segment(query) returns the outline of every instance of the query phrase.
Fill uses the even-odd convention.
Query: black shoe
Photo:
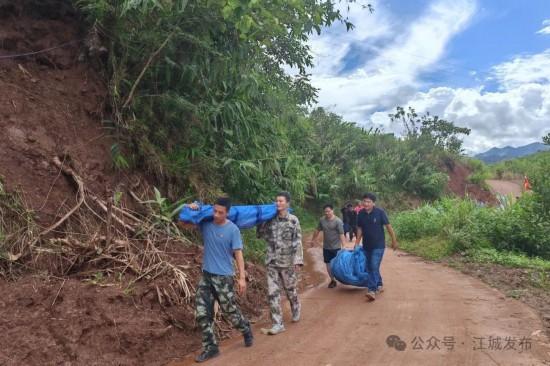
[[[253,344],[254,337],[251,329],[248,330],[248,331],[243,334],[244,342],[245,347],[251,347]]]
[[[337,286],[337,282],[335,280],[331,280],[330,284],[329,282],[328,288],[333,288]]]
[[[208,360],[212,358],[217,357],[220,353],[218,348],[210,348],[212,349],[205,350],[199,355],[195,357],[195,362],[200,363]]]

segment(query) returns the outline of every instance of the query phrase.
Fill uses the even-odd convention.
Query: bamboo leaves
[[[110,62],[108,68],[112,110],[121,133],[120,139],[136,150],[132,152],[144,169],[150,170],[159,180],[181,188],[175,194],[195,193],[201,196],[212,196],[223,190],[242,202],[268,201],[280,189],[290,190],[299,201],[308,197],[341,199],[358,195],[365,189],[435,192],[443,179],[434,175],[433,163],[424,161],[414,147],[376,130],[366,130],[322,109],[307,111],[306,106],[314,103],[317,91],[311,84],[307,69],[313,65],[313,57],[307,41],[311,35],[336,22],[353,28],[335,0],[208,0],[79,0],[78,4],[93,24],[97,24],[110,43]],[[296,77],[289,76],[285,71],[285,64],[299,70]],[[447,126],[438,120],[431,130],[446,130]],[[442,135],[442,143],[456,143]]]

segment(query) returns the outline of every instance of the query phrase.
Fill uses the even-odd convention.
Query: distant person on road
[[[365,208],[362,200],[356,200],[355,205],[353,209],[356,214],[359,215],[360,211],[364,210]]]
[[[350,226],[348,221],[349,216],[348,212],[349,208],[349,204],[347,204],[342,207],[340,211],[342,215],[341,218],[341,219],[343,223],[344,232],[344,236],[350,232]]]
[[[315,245],[318,236],[320,232],[323,232],[323,259],[326,266],[327,272],[330,278],[330,282],[327,288],[333,288],[337,286],[336,281],[330,269],[330,262],[337,254],[340,249],[344,248],[345,238],[342,220],[335,215],[331,204],[327,204],[323,207],[324,215],[320,220],[311,240],[311,244]]]
[[[362,239],[363,248],[366,258],[366,268],[370,275],[369,277],[368,290],[366,295],[369,301],[374,301],[377,293],[383,292],[383,282],[380,272],[380,268],[385,249],[385,236],[384,227],[388,230],[392,240],[391,246],[395,251],[398,247],[397,239],[393,229],[384,210],[375,206],[376,196],[372,193],[366,193],[363,197],[362,201],[364,209],[359,212],[358,219],[358,231],[355,245],[360,245]]]
[[[202,276],[197,287],[195,303],[195,315],[196,321],[202,332],[202,342],[203,352],[195,358],[195,362],[203,362],[220,354],[214,331],[214,302],[217,301],[226,318],[243,334],[245,347],[250,347],[253,343],[253,336],[251,327],[249,322],[242,314],[236,299],[234,287],[234,279],[233,258],[236,262],[239,274],[237,282],[239,295],[244,295],[246,288],[245,267],[242,249],[243,245],[239,228],[227,218],[231,205],[229,198],[223,197],[217,199],[213,207],[213,221],[203,222],[197,226],[202,234],[204,247],[202,271]],[[201,207],[195,202],[187,206],[195,211]],[[184,227],[188,225],[181,223]]]
[[[349,203],[348,218],[348,219],[350,227],[349,241],[352,242],[353,238],[357,236],[357,220],[358,214],[354,209],[353,205]]]
[[[355,225],[354,230],[354,234],[355,238],[357,238],[358,232],[358,217],[360,212],[366,208],[363,205],[363,201],[361,200],[355,200],[355,204],[353,208],[354,216],[354,221]]]
[[[289,192],[280,192],[276,197],[277,216],[257,227],[257,236],[267,241],[266,266],[267,272],[268,298],[271,312],[272,324],[271,329],[261,329],[264,334],[275,335],[285,331],[281,302],[281,291],[285,291],[290,304],[293,322],[299,322],[301,314],[301,305],[299,301],[297,291],[298,273],[303,265],[303,252],[301,227],[298,218],[288,212],[291,198]]]
[[[352,203],[348,203],[341,209],[342,215],[342,220],[344,224],[344,237],[347,233],[350,241],[354,240],[353,239],[356,235],[357,221],[357,214],[355,211]]]

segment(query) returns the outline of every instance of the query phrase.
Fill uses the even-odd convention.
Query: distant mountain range
[[[533,154],[540,151],[550,150],[550,146],[542,143],[535,142],[524,146],[516,147],[507,146],[502,148],[492,148],[485,152],[475,155],[474,157],[486,163],[495,163],[503,160],[507,160],[521,157]]]

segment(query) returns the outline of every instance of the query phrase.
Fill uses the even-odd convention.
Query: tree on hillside
[[[547,145],[550,145],[550,133],[547,134],[547,135],[543,137],[543,143]]]
[[[437,147],[460,152],[461,142],[455,135],[470,132],[438,118],[427,115],[410,121],[420,127],[411,129],[411,136],[417,136],[422,143],[401,140],[376,130],[367,130],[320,108],[308,113],[307,108],[315,102],[316,91],[307,72],[313,64],[313,55],[307,41],[311,36],[336,23],[348,30],[354,27],[347,19],[346,5],[357,0],[278,0],[270,1],[224,0],[201,1],[193,0],[75,0],[94,28],[104,39],[109,48],[109,62],[105,65],[111,93],[109,107],[120,143],[130,147],[129,164],[154,174],[162,190],[168,192],[168,197],[197,196],[202,199],[212,198],[223,192],[244,203],[270,200],[277,190],[290,190],[297,202],[307,199],[322,200],[355,197],[367,189],[382,192],[409,192],[422,197],[438,197],[447,179],[438,169],[438,160],[425,158]],[[298,72],[296,77],[288,75],[285,64]]]
[[[421,116],[418,115],[414,109],[409,106],[407,111],[403,107],[397,106],[395,114],[388,114],[392,122],[401,122],[405,128],[406,132],[406,139],[413,140],[419,142],[424,141],[427,145],[432,145],[443,150],[451,153],[458,154],[462,152],[462,145],[463,141],[459,138],[459,135],[469,135],[471,130],[468,128],[455,126],[453,122],[441,119],[437,116],[433,116],[428,112]]]
[[[109,61],[106,65],[111,93],[109,107],[121,144],[133,147],[134,165],[153,173],[172,197],[188,194],[205,198],[218,195],[220,189],[242,201],[266,200],[280,189],[290,190],[300,201],[315,173],[306,166],[307,159],[289,142],[294,127],[305,120],[305,106],[315,103],[317,91],[311,84],[307,70],[313,66],[313,55],[307,40],[333,24],[340,24],[347,30],[354,28],[348,18],[347,5],[356,0],[276,0],[272,1],[220,0],[201,1],[195,0],[74,0],[109,47]],[[287,75],[285,65],[297,71],[297,76]]]

